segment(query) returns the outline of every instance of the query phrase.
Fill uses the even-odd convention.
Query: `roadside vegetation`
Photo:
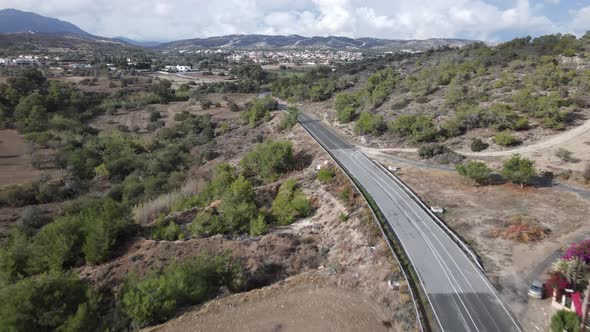
[[[214,156],[215,125],[209,115],[177,112],[168,126],[163,126],[162,114],[149,105],[196,98],[204,111],[215,104],[184,86],[174,89],[169,81],[157,80],[141,89],[124,90],[111,94],[85,92],[72,85],[48,79],[39,70],[27,70],[0,85],[0,125],[5,128],[15,128],[36,146],[54,151],[51,162],[65,174],[62,179],[43,179],[30,183],[0,188],[0,207],[24,208],[21,217],[0,249],[0,330],[61,331],[121,330],[134,329],[166,320],[176,313],[178,308],[201,303],[216,295],[221,286],[237,292],[246,289],[241,266],[227,257],[203,255],[190,262],[171,264],[142,277],[131,275],[118,295],[105,298],[72,271],[76,268],[103,264],[114,258],[123,244],[138,236],[167,241],[224,234],[229,236],[262,235],[272,227],[289,224],[298,218],[308,216],[314,208],[295,179],[284,180],[295,167],[292,142],[265,140],[244,156],[238,167],[220,164],[211,180],[197,194],[179,199],[173,204],[179,209],[200,208],[192,222],[182,225],[173,217],[162,214],[149,226],[134,224],[131,212],[134,207],[181,188],[188,168],[199,165]],[[88,125],[94,117],[130,110],[148,111],[150,137],[141,136],[128,128],[101,132]],[[253,128],[270,119],[270,112],[277,109],[277,102],[271,97],[257,98],[243,108],[242,119]],[[244,67],[233,73],[256,91],[265,80],[265,74],[254,67]],[[273,181],[284,182],[270,203],[256,201],[255,187]],[[291,107],[279,130],[287,130],[295,124],[298,111]],[[58,202],[63,208],[49,216],[34,205]],[[242,111],[236,104],[233,111]]]
[[[335,117],[341,124],[355,122],[354,127],[357,134],[378,137],[386,134],[406,140],[410,144],[445,141],[479,128],[491,129],[498,134],[493,141],[501,147],[513,146],[520,143],[519,135],[511,134],[538,128],[559,131],[571,125],[578,116],[579,109],[588,108],[590,97],[582,87],[587,86],[588,75],[586,71],[573,68],[564,59],[581,56],[590,49],[590,33],[578,38],[568,34],[543,36],[535,38],[520,38],[492,47],[477,43],[465,47],[460,50],[447,50],[428,52],[417,58],[415,63],[386,67],[376,71],[353,92],[343,92],[336,94],[334,101]],[[445,100],[441,106],[436,100]]]

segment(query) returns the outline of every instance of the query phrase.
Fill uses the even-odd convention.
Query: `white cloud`
[[[502,8],[482,0],[431,0],[427,2],[409,0],[196,0],[0,0],[0,7],[13,7],[67,20],[94,34],[108,36],[121,35],[137,39],[169,40],[238,33],[290,34],[313,35],[339,35],[355,37],[367,36],[400,39],[442,37],[457,37],[490,40],[504,39],[508,36],[533,35],[559,31],[560,25],[543,15],[543,5],[534,5],[528,0],[516,0]],[[590,9],[587,7],[572,14],[573,20],[570,29],[583,29],[590,21]],[[559,0],[544,0],[555,4]]]
[[[573,18],[570,25],[570,31],[578,35],[581,35],[590,30],[590,6],[587,6],[572,14]]]

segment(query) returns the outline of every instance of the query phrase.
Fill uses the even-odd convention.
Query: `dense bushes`
[[[90,108],[97,105],[98,99],[95,95],[84,93],[79,90],[58,81],[47,81],[41,72],[35,69],[27,69],[22,72],[22,76],[12,77],[7,80],[7,84],[0,84],[0,127],[15,127],[22,132],[39,132],[49,129],[61,130],[66,129],[76,131],[80,121],[93,112]],[[56,115],[61,117],[53,119]]]
[[[14,185],[5,187],[0,190],[0,206],[6,205],[15,207],[27,205],[47,203],[60,200],[71,197],[75,192],[74,188],[69,189],[64,187],[59,183],[53,183],[43,180],[41,181],[37,181],[30,184],[22,185]]]
[[[550,324],[551,332],[565,332],[563,331],[572,332],[576,332],[580,331],[580,318],[575,312],[563,310],[558,310],[551,318],[551,322]]]
[[[341,94],[336,95],[335,102],[334,106],[337,112],[337,118],[339,122],[343,123],[347,123],[355,120],[358,115],[356,110],[360,107],[359,94],[339,93]]]
[[[104,199],[100,204],[86,208],[75,214],[70,214],[58,217],[35,234],[32,230],[24,227],[14,229],[7,247],[0,250],[0,256],[2,260],[0,267],[0,283],[10,283],[29,275],[47,271],[60,271],[74,265],[82,259],[89,263],[97,263],[107,258],[129,223],[129,212],[126,207],[109,199]]]
[[[326,66],[317,66],[302,75],[296,75],[282,76],[275,79],[271,86],[273,95],[283,99],[288,99],[298,101],[304,100],[321,101],[329,99],[335,92],[345,89],[351,85],[351,81],[344,76],[339,78],[333,73],[330,67]]]
[[[258,209],[254,201],[254,191],[251,183],[242,176],[236,176],[236,169],[226,164],[222,164],[217,167],[214,177],[200,193],[181,202],[178,208],[183,209],[192,206],[206,207],[194,219],[191,225],[191,233],[196,236],[208,236],[216,234],[240,234],[248,232],[252,226],[252,233],[258,233],[262,227],[261,222],[265,224],[265,216]],[[219,202],[208,207],[214,200]]]
[[[183,263],[173,263],[160,272],[153,272],[142,279],[135,276],[129,277],[119,298],[122,310],[132,321],[132,326],[136,328],[168,319],[175,313],[177,309],[183,306],[198,304],[215,295],[221,286],[225,286],[232,290],[239,290],[241,286],[241,268],[224,255],[213,257],[200,256],[191,261]]]
[[[154,228],[152,230],[151,237],[155,240],[163,240],[172,241],[185,238],[182,232],[179,225],[175,223],[174,219],[166,219],[164,215],[160,215],[156,220]]]
[[[488,148],[490,146],[482,140],[478,138],[472,140],[470,147],[473,152],[479,152],[484,150]]]
[[[0,288],[0,331],[101,331],[97,313],[98,305],[97,298],[85,283],[72,274],[58,274],[43,274],[33,278],[28,278],[6,287]]]
[[[282,184],[277,195],[272,204],[272,212],[276,219],[278,225],[287,225],[292,223],[297,217],[305,217],[311,212],[313,208],[310,202],[307,198],[297,187],[297,182],[293,179],[289,179]]]
[[[435,143],[428,143],[430,144],[425,144],[420,147],[418,151],[419,156],[424,159],[428,159],[438,155],[443,154],[449,152],[448,148],[447,148],[443,145]]]
[[[267,96],[263,98],[257,98],[252,103],[247,106],[247,108],[243,114],[243,118],[247,120],[251,127],[257,126],[260,120],[265,119],[266,121],[270,120],[270,112],[276,110],[278,107],[278,102],[270,96]]]
[[[362,111],[355,125],[355,131],[360,134],[370,134],[374,136],[380,136],[386,128],[383,117],[380,115],[372,114],[367,111]]]
[[[242,159],[240,163],[244,174],[248,177],[258,177],[264,179],[274,179],[280,174],[293,170],[295,165],[292,142],[286,141],[278,141],[276,142],[268,141],[256,145],[253,151],[246,154]]]
[[[323,167],[318,171],[317,176],[317,180],[321,182],[322,183],[327,183],[331,182],[334,179],[335,175],[334,169]]]
[[[424,115],[419,114],[417,115],[401,115],[399,116],[388,124],[389,130],[403,137],[407,137],[416,142],[428,142],[433,141],[436,137],[438,132],[431,118]]]
[[[560,110],[562,106],[567,106],[568,102],[566,100],[562,99],[555,93],[551,93],[546,95],[534,96],[531,89],[524,89],[513,95],[513,101],[518,109],[535,118],[541,119],[542,127],[559,130],[564,129],[566,124],[571,121],[569,114],[569,112]]]
[[[281,131],[291,128],[296,124],[300,113],[298,109],[294,106],[290,105],[287,110],[287,115],[284,116],[281,120],[278,125],[278,130]]]
[[[508,147],[520,144],[520,140],[509,132],[507,130],[506,132],[502,132],[498,134],[494,137],[494,142],[499,145],[501,146]]]

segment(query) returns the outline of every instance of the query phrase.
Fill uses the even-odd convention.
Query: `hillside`
[[[447,46],[456,47],[461,47],[473,43],[473,41],[458,39],[444,39],[410,40],[392,40],[373,38],[361,38],[357,39],[345,37],[331,36],[324,37],[320,36],[308,37],[297,35],[290,35],[286,36],[278,35],[273,36],[267,35],[228,35],[223,36],[204,38],[190,39],[166,43],[157,47],[160,49],[167,50],[213,48],[238,49],[296,49],[307,48],[330,49],[367,50],[397,51],[402,50],[422,51],[430,49],[435,49]]]
[[[4,9],[0,11],[0,33],[34,32],[40,33],[63,34],[71,34],[83,36],[90,36],[90,34],[71,23],[52,18],[39,15],[35,13],[22,11],[14,9]]]

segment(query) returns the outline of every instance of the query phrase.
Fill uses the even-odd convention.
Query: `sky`
[[[535,36],[551,33],[571,33],[581,35],[590,29],[590,0],[347,0],[83,0],[0,0],[0,8],[15,8],[68,21],[93,34],[106,37],[122,36],[142,41],[166,41],[233,34],[297,34],[305,36],[323,36],[332,35],[354,37],[372,37],[393,39],[460,38],[497,42],[528,35]]]

